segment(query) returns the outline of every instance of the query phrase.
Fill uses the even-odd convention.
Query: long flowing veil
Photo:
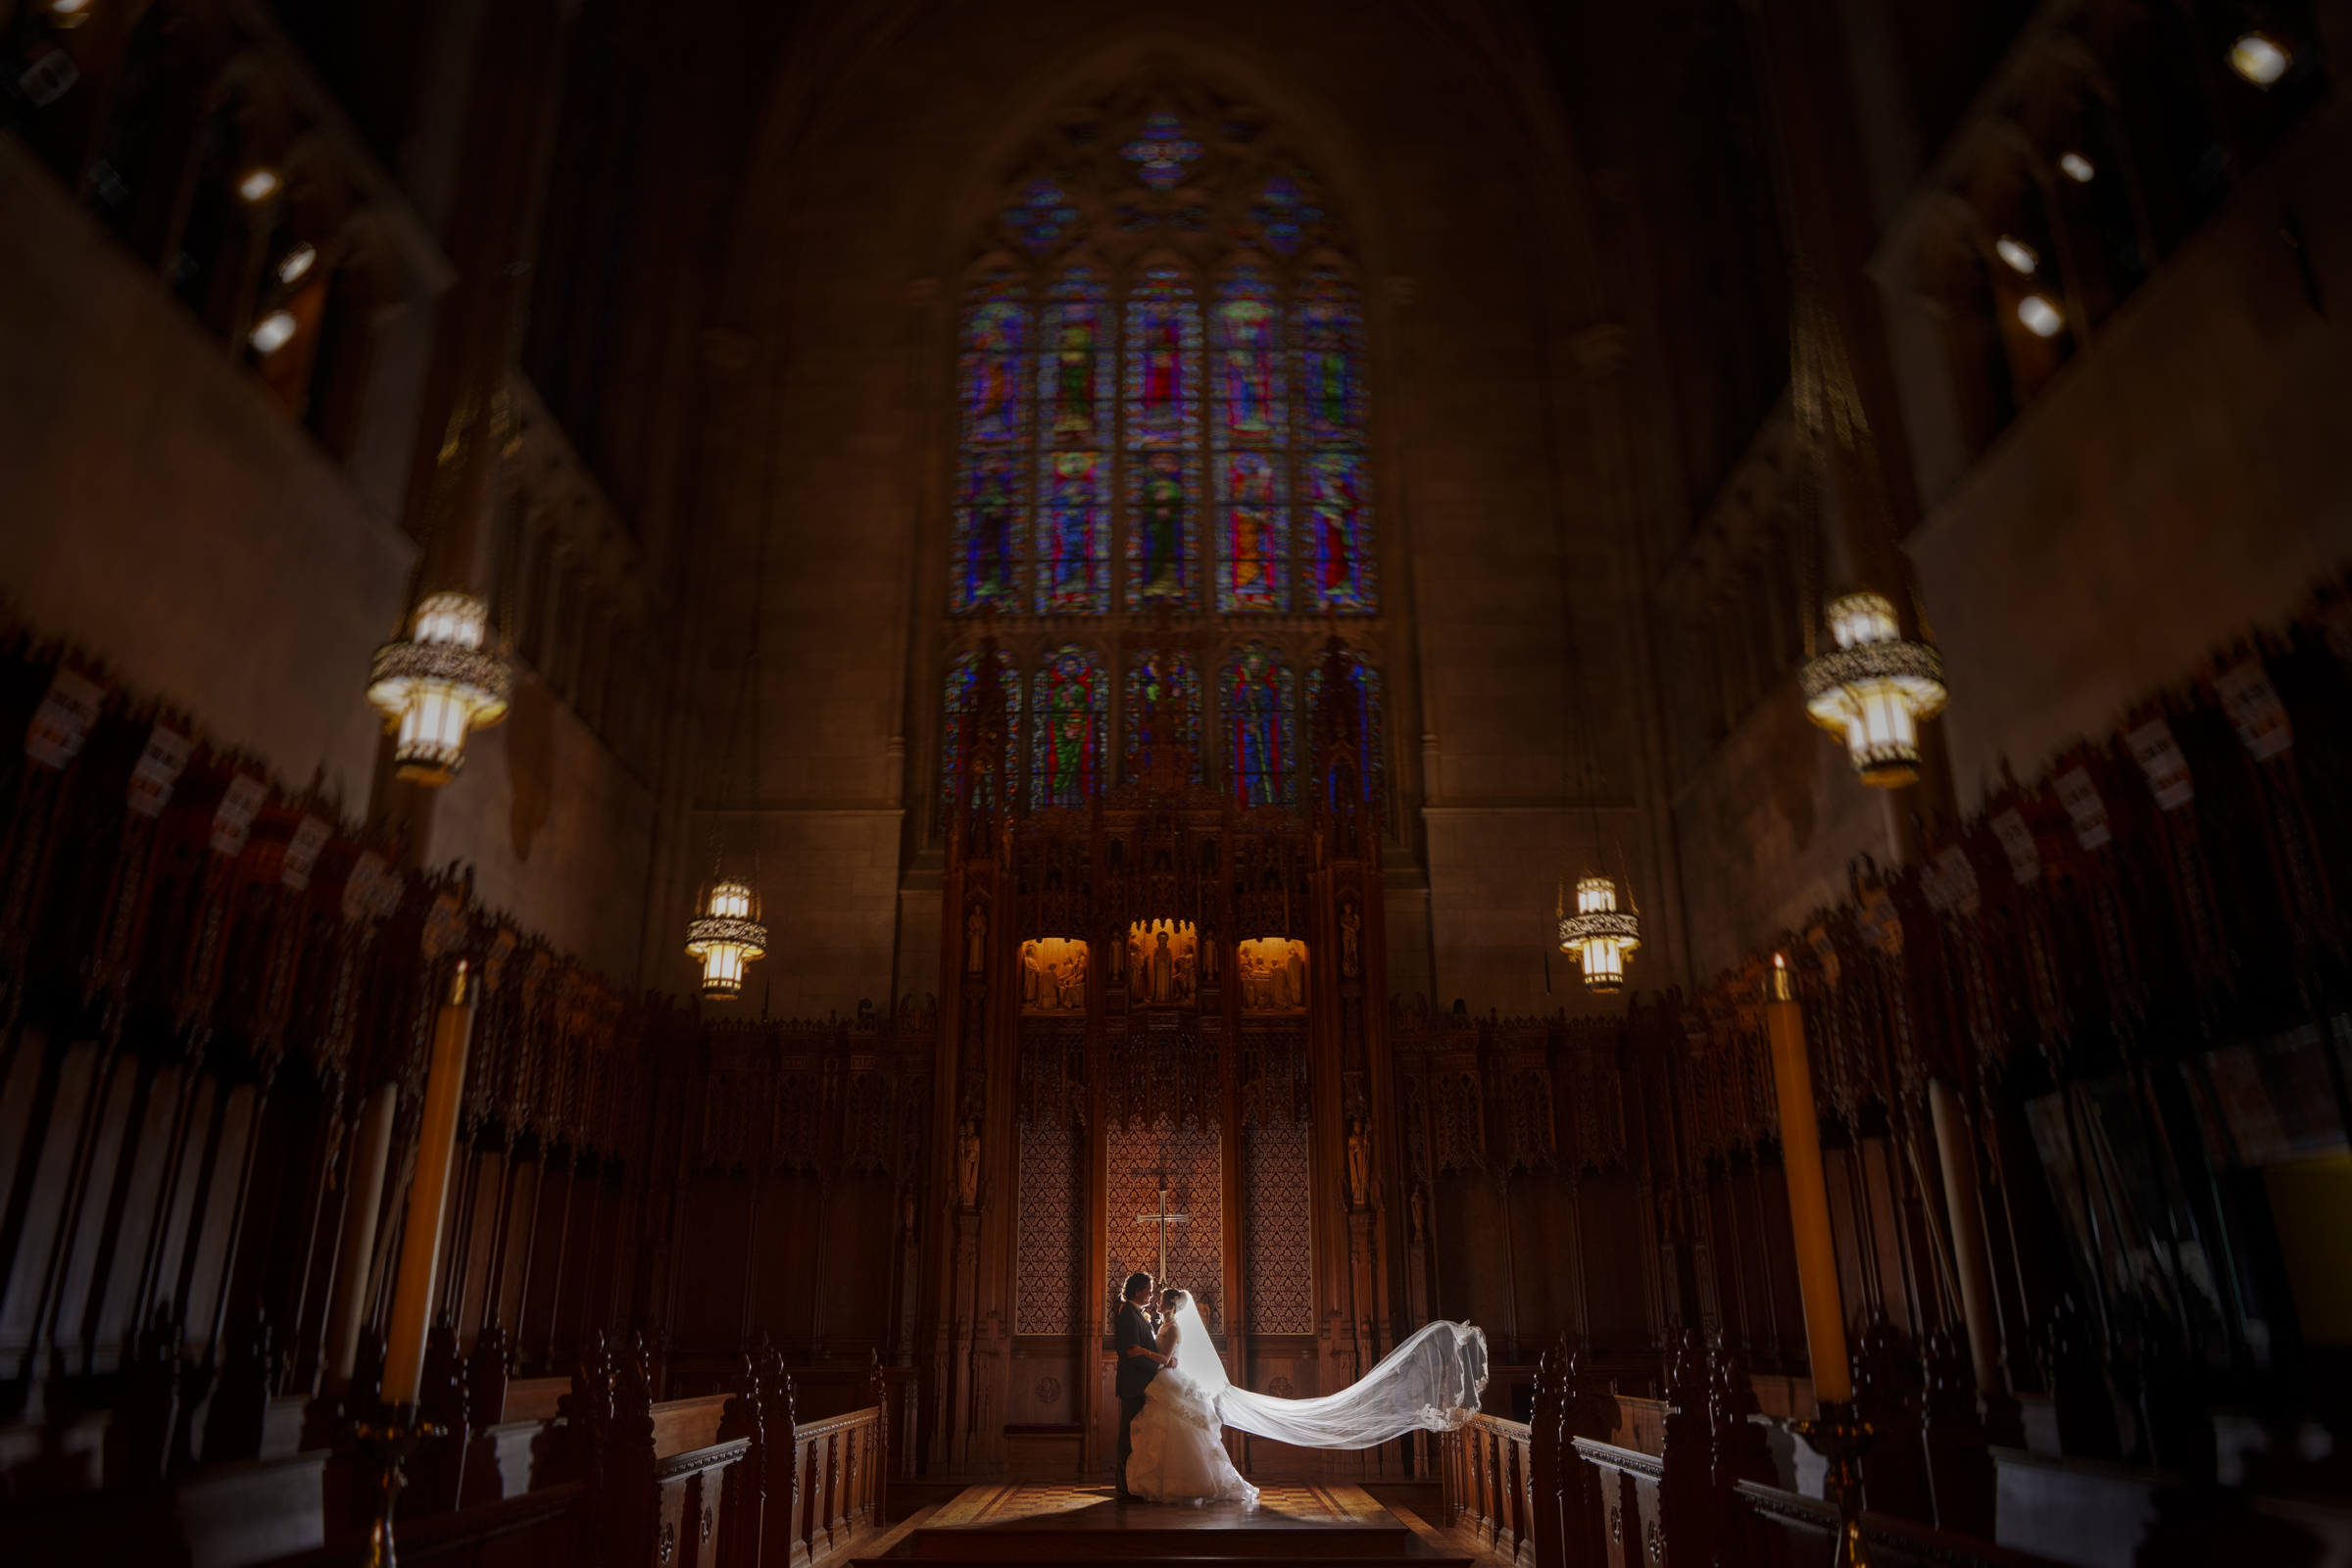
[[[1484,1331],[1468,1323],[1435,1321],[1414,1334],[1350,1387],[1320,1397],[1288,1400],[1233,1386],[1190,1294],[1178,1309],[1179,1336],[1174,1364],[1210,1398],[1224,1425],[1305,1448],[1366,1448],[1415,1430],[1454,1430],[1476,1415],[1489,1371]]]

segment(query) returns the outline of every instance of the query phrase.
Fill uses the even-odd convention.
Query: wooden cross
[[[1158,1194],[1159,1201],[1159,1213],[1135,1216],[1137,1225],[1157,1225],[1159,1232],[1158,1242],[1159,1255],[1157,1282],[1162,1289],[1166,1286],[1168,1270],[1168,1226],[1189,1223],[1189,1216],[1170,1212],[1168,1206],[1169,1192],[1163,1171],[1159,1176]]]

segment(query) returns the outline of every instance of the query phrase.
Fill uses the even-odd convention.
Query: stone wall
[[[2287,614],[2315,580],[2352,560],[2352,469],[2344,462],[2344,433],[2352,421],[2352,105],[2334,103],[2281,145],[2211,223],[2165,263],[1936,508],[1908,541],[1932,628],[1946,661],[1952,702],[1943,720],[1960,806],[1972,808],[2008,763],[2028,777],[2074,737],[2112,730],[2130,699],[2188,676],[2220,646]],[[2286,212],[2298,214],[2324,312],[2315,306],[2281,225]]]
[[[219,742],[251,750],[291,782],[319,773],[355,816],[366,809],[376,760],[378,722],[364,697],[371,653],[399,624],[415,548],[390,518],[371,508],[286,412],[116,239],[76,207],[52,173],[12,137],[0,138],[0,586],[31,627],[100,651],[124,684],[180,705]]]

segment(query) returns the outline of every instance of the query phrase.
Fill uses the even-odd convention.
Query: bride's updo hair
[[[1170,1287],[1162,1292],[1160,1303],[1163,1310],[1173,1309],[1179,1305],[1186,1297],[1186,1293],[1182,1289]]]

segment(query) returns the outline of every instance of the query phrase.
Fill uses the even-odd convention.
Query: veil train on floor
[[[1483,1331],[1469,1323],[1435,1321],[1414,1334],[1348,1389],[1317,1397],[1286,1400],[1232,1385],[1195,1302],[1188,1294],[1178,1311],[1177,1367],[1210,1398],[1225,1426],[1305,1448],[1365,1448],[1416,1430],[1451,1431],[1475,1417],[1488,1376],[1488,1354]]]

